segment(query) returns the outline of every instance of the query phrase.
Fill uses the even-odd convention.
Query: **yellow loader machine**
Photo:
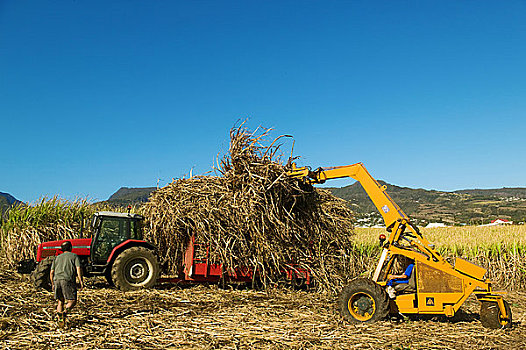
[[[298,168],[293,162],[289,175],[310,184],[320,184],[330,179],[349,177],[359,181],[383,217],[389,236],[380,235],[380,243],[383,248],[380,258],[372,279],[358,278],[351,281],[342,291],[339,300],[339,310],[344,319],[353,323],[372,322],[385,318],[389,314],[441,314],[452,318],[469,296],[473,293],[481,303],[480,318],[483,326],[490,328],[509,328],[512,324],[512,315],[510,306],[503,298],[501,294],[492,290],[491,282],[484,278],[486,269],[457,257],[452,264],[445,260],[386,192],[386,187],[379,184],[368,172],[362,163],[338,167],[322,168],[312,171],[307,167]],[[388,297],[386,290],[389,275],[393,274],[398,264],[402,260],[415,263],[404,290],[396,294],[394,299]]]

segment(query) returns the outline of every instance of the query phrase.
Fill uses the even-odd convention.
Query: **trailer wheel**
[[[152,287],[156,283],[159,273],[159,264],[156,257],[152,251],[143,247],[133,247],[124,251],[118,255],[113,264],[111,271],[111,279],[117,288],[121,290],[126,291]]]
[[[345,320],[352,323],[356,323],[375,322],[384,318],[388,315],[389,309],[389,303],[387,294],[383,288],[370,279],[362,278],[358,278],[353,280],[345,287],[340,295],[339,302],[339,309],[340,313]]]
[[[293,288],[293,289],[300,290],[306,289],[306,279],[304,278],[299,277],[294,273],[291,280],[291,284]]]
[[[487,328],[496,329],[501,329],[510,328],[512,325],[512,314],[510,305],[507,301],[503,300],[508,318],[502,318],[500,310],[497,303],[495,302],[482,301],[481,304],[480,316],[480,320],[483,326]]]
[[[44,289],[48,291],[52,291],[51,281],[50,280],[50,276],[51,266],[56,256],[52,256],[44,259],[38,263],[34,271],[30,274],[30,279],[32,283],[36,289]]]

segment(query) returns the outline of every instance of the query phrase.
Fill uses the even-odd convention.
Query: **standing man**
[[[55,258],[52,264],[50,274],[50,279],[54,293],[55,299],[58,300],[57,310],[57,318],[60,326],[64,326],[66,321],[66,314],[76,305],[77,299],[77,278],[81,289],[83,288],[83,281],[80,260],[78,256],[70,251],[73,249],[70,241],[64,241],[61,246],[62,253]]]

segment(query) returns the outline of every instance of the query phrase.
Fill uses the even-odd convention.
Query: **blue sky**
[[[441,190],[526,186],[526,3],[522,1],[383,1],[1,1],[0,12],[0,190],[27,202],[54,193],[66,198],[85,197],[103,201],[121,186],[138,187],[161,185],[189,173],[203,173],[210,170],[218,153],[227,149],[229,130],[238,120],[248,118],[249,127],[274,127],[273,137],[288,133],[295,137],[295,154],[302,156],[301,165],[330,166],[363,162],[374,177],[397,185]],[[329,185],[340,186],[352,183],[335,181]]]

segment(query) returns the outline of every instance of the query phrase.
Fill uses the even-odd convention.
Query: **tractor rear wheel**
[[[111,279],[117,288],[126,291],[152,287],[156,283],[159,273],[159,265],[156,257],[152,250],[142,247],[133,247],[124,251],[118,255],[113,264],[111,271]]]
[[[52,256],[44,259],[38,263],[34,271],[30,274],[30,279],[34,286],[38,289],[44,289],[48,291],[52,291],[51,281],[50,280],[50,276],[51,266],[56,256]]]
[[[353,280],[345,287],[340,295],[339,302],[339,309],[340,313],[345,320],[352,323],[361,323],[378,321],[386,317],[389,312],[389,302],[387,294],[383,288],[372,280],[364,278],[358,278]]]
[[[480,320],[483,326],[487,328],[496,329],[501,329],[510,328],[512,325],[512,314],[510,305],[507,301],[503,300],[508,318],[502,318],[500,309],[497,303],[495,302],[482,301],[481,304],[480,316]]]

